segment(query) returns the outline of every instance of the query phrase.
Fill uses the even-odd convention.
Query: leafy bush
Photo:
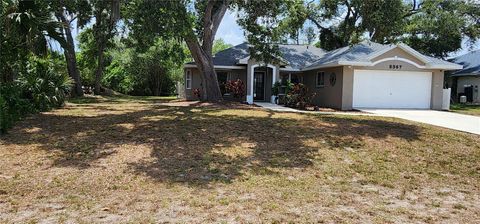
[[[27,114],[35,111],[31,101],[27,99],[23,96],[23,92],[18,83],[5,83],[0,86],[0,133],[3,133],[12,126],[14,122],[18,120]]]
[[[71,88],[72,81],[67,74],[57,70],[58,66],[55,65],[55,60],[51,58],[42,59],[31,56],[24,67],[20,69],[18,79],[13,82],[3,83],[0,86],[0,133],[4,133],[16,121],[30,113],[49,110],[63,105],[66,97]]]
[[[62,106],[66,97],[70,90],[73,82],[69,76],[65,74],[57,73],[52,69],[53,65],[49,60],[31,57],[31,59],[27,64],[25,71],[22,71],[17,81],[24,94],[25,97],[30,100],[36,110],[43,111]]]
[[[113,61],[106,69],[102,82],[105,86],[114,90],[122,93],[127,94],[133,91],[134,83],[134,78],[128,73],[123,65],[121,65],[119,61]]]
[[[287,106],[301,109],[305,109],[311,102],[313,98],[315,95],[315,93],[310,93],[308,89],[304,84],[298,83],[299,84],[294,84],[292,90],[287,93],[286,96],[286,104]]]
[[[285,104],[285,99],[287,94],[293,90],[294,84],[291,82],[287,80],[288,81],[284,81],[280,82],[280,81],[275,82],[272,88],[272,95],[277,96],[276,103],[283,104]],[[279,94],[284,94],[283,97],[279,96]]]
[[[226,82],[225,87],[228,93],[232,94],[234,98],[236,98],[240,100],[242,100],[245,95],[245,86],[242,80],[238,79],[236,80],[230,80]]]

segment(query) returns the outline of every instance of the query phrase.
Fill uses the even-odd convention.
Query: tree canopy
[[[114,80],[109,72],[114,71],[112,64],[121,64],[117,57],[149,59],[151,64],[160,64],[167,75],[174,71],[177,77],[182,64],[187,60],[193,60],[200,71],[204,85],[203,100],[222,100],[215,71],[213,67],[213,54],[231,46],[223,40],[216,40],[216,33],[227,10],[238,13],[237,23],[243,28],[246,40],[250,43],[251,57],[262,63],[273,63],[281,57],[278,43],[315,44],[323,49],[330,50],[354,44],[366,39],[385,44],[403,42],[428,55],[445,58],[450,54],[461,49],[463,42],[472,45],[478,42],[480,35],[480,2],[472,0],[304,0],[188,0],[168,1],[146,0],[60,0],[56,1],[26,0],[2,0],[0,46],[2,82],[10,82],[14,80],[28,55],[45,56],[50,50],[49,41],[54,40],[60,44],[68,73],[74,81],[73,96],[82,96],[82,85],[94,86],[98,95],[103,87],[117,88],[108,81]],[[75,49],[74,36],[71,31],[75,25],[83,32],[77,37],[81,45]],[[146,78],[151,76],[139,73],[129,75],[131,81],[136,76]],[[174,51],[170,47],[181,49],[181,55]],[[160,54],[155,57],[151,54]]]
[[[289,27],[302,27],[306,21],[312,22],[319,31],[319,46],[325,49],[330,50],[356,43],[362,40],[367,39],[381,43],[394,43],[402,41],[425,54],[445,58],[449,54],[460,49],[464,40],[471,44],[477,42],[480,36],[480,3],[468,0],[414,0],[410,1],[398,0],[373,0],[369,1],[353,0],[325,0],[321,1],[315,1],[304,4],[306,9],[305,13],[297,14],[300,18]]]

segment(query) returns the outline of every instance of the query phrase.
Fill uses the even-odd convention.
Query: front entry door
[[[263,72],[255,72],[254,75],[254,100],[259,101],[264,101],[265,99],[265,73]]]

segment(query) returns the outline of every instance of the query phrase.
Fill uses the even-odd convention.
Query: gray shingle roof
[[[377,56],[381,53],[387,51],[398,45],[391,44],[387,45],[381,44],[369,41],[363,41],[355,45],[341,48],[331,51],[327,52],[323,57],[314,63],[303,69],[306,70],[311,69],[322,65],[331,64],[342,64],[339,62],[358,63],[363,63],[361,62],[370,63],[370,58]],[[456,66],[456,64],[436,58],[423,55],[421,57],[425,60],[427,65],[434,67],[447,67]],[[410,50],[414,50],[405,45],[400,44],[405,48],[409,48]]]
[[[349,46],[326,52],[325,50],[311,46],[305,45],[278,45],[282,54],[282,58],[287,64],[286,68],[294,70],[308,70],[320,66],[330,64],[334,64],[342,62],[357,63],[371,63],[370,58],[397,45],[384,45],[369,41],[364,41],[353,46]],[[221,51],[214,55],[213,61],[215,66],[232,66],[239,65],[239,60],[249,58],[248,43],[243,43],[222,51]],[[439,59],[427,56],[421,57],[426,60],[427,64],[435,66],[442,66],[447,67],[456,66],[456,64]],[[194,64],[192,62],[188,64]]]
[[[237,65],[238,60],[242,59],[249,56],[248,48],[248,44],[247,43],[243,43],[227,49],[226,49],[215,54],[213,59],[214,63],[214,65],[231,66]]]
[[[451,73],[455,76],[470,75],[480,75],[480,50],[476,50],[468,53],[464,55],[459,56],[453,59],[452,62],[463,65],[464,67],[463,69],[456,71],[453,73]]]
[[[283,59],[288,62],[288,68],[297,69],[301,69],[313,63],[318,60],[327,52],[322,49],[313,46],[303,45],[279,45],[280,50],[282,54]]]
[[[280,51],[282,54],[282,59],[288,63],[288,67],[295,69],[300,69],[306,66],[307,64],[312,63],[319,59],[325,52],[323,49],[317,48],[313,46],[303,45],[279,45]],[[249,57],[250,55],[248,51],[248,43],[243,43],[227,49],[226,49],[215,54],[213,59],[214,65],[219,66],[233,66],[238,65],[238,61],[245,58]],[[192,61],[188,64],[194,64]]]
[[[319,60],[314,63],[309,65],[306,69],[313,67],[315,67],[326,64],[334,63],[340,61],[363,62],[369,62],[368,57],[373,54],[391,47],[391,45],[384,45],[373,42],[367,41],[362,42],[352,46],[348,46],[327,52]]]

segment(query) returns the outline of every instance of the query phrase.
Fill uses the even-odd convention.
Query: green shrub
[[[16,121],[27,114],[33,112],[34,110],[30,101],[23,97],[23,92],[18,83],[9,83],[0,85],[0,133],[5,133],[13,124]]]
[[[31,59],[27,64],[25,71],[22,71],[17,81],[27,99],[31,100],[31,102],[36,110],[41,111],[46,111],[63,105],[66,97],[70,90],[73,82],[69,76],[65,74],[57,73],[52,69],[53,66],[51,62],[47,60],[35,57],[31,57]]]
[[[72,86],[72,80],[64,73],[56,71],[56,67],[51,58],[43,59],[32,56],[26,63],[25,67],[19,71],[19,78],[13,82],[5,83],[1,83],[0,88],[0,133],[4,133],[12,126],[14,122],[29,114],[41,111],[45,111],[62,106]]]

